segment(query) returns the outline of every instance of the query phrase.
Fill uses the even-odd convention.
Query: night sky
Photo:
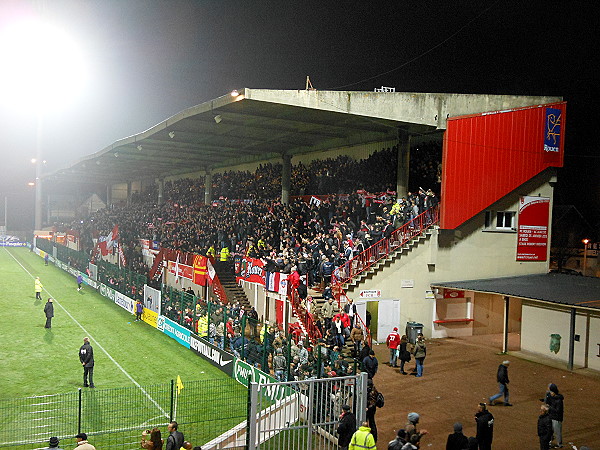
[[[407,92],[441,92],[563,96],[567,103],[565,170],[561,169],[556,201],[575,204],[592,221],[598,220],[599,177],[597,144],[591,135],[596,126],[592,76],[599,77],[592,61],[597,58],[598,6],[584,7],[598,2],[417,2],[215,1],[141,1],[135,0],[61,1],[1,1],[0,6],[0,29],[23,15],[44,11],[46,18],[58,24],[81,45],[91,73],[84,91],[45,113],[42,149],[48,172],[65,167],[80,157],[99,151],[116,140],[147,129],[179,111],[217,97],[237,88],[303,89],[308,74],[316,90],[372,90],[383,85]],[[0,196],[22,198],[34,176],[30,159],[35,156],[37,117],[33,109],[19,107],[0,98]],[[1,59],[0,71],[6,69],[6,58]]]

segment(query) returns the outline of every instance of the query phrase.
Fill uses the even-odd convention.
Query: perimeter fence
[[[299,381],[304,379],[356,375],[361,369],[360,360],[343,352],[344,348],[324,339],[314,344],[297,328],[297,333],[284,333],[278,326],[254,319],[245,314],[240,314],[240,308],[232,304],[224,305],[203,299],[187,292],[168,286],[163,286],[162,311],[163,315],[202,337],[206,338],[210,343],[230,352],[238,358],[270,374],[279,381]]]
[[[147,276],[136,272],[126,267],[121,267],[103,260],[99,259],[95,262],[98,268],[97,277],[98,281],[135,300],[143,300],[144,285],[147,284]],[[63,245],[46,239],[38,238],[36,241],[36,247],[53,256],[53,249],[56,248],[56,258],[81,272],[86,272],[91,258],[86,253],[69,248]]]
[[[99,449],[139,449],[142,431],[156,427],[160,429],[165,440],[168,435],[167,424],[172,420],[176,420],[187,441],[195,445],[202,445],[244,421],[247,416],[248,390],[232,378],[215,380],[183,381],[183,388],[178,389],[176,382],[134,387],[107,389],[82,389],[68,393],[0,400],[0,448],[23,450],[45,448],[50,437],[57,436],[61,442],[60,448],[74,448],[77,444],[73,436],[81,432],[87,433],[89,441]]]

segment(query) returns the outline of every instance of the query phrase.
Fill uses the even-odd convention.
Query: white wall
[[[547,305],[536,302],[523,301],[521,346],[522,350],[536,353],[567,363],[569,354],[570,312],[570,308],[556,305]],[[600,341],[600,313],[589,313],[581,311],[576,316],[575,333],[580,335],[580,342],[575,342],[574,355],[574,365],[581,367],[586,366],[586,349],[588,355],[587,364],[590,369],[600,370],[600,357],[598,357],[598,345]],[[561,342],[560,351],[556,354],[550,351],[550,335],[555,333],[561,336]]]
[[[588,313],[589,327],[589,334],[587,338],[588,356],[588,368],[600,371],[600,312],[595,314]]]
[[[399,298],[401,302],[399,325],[403,328],[408,320],[424,323],[424,334],[428,337],[440,337],[444,335],[436,335],[433,325],[434,315],[434,299],[427,299],[424,294],[431,289],[432,284],[444,282],[513,276],[548,272],[549,262],[516,262],[517,233],[505,233],[484,231],[485,212],[482,212],[455,230],[435,230],[433,235],[408,252],[404,252],[402,257],[378,273],[371,279],[364,282],[349,295],[356,299],[361,289],[380,289],[382,298]],[[552,189],[549,184],[552,172],[544,172],[489,208],[495,210],[518,211],[519,198],[524,195],[548,197],[552,198]],[[414,280],[414,288],[400,288],[402,279]]]

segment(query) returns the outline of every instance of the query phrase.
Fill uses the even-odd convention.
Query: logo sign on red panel
[[[554,152],[558,153],[560,149],[561,129],[561,124],[562,112],[560,109],[550,108],[546,108],[545,117],[545,125],[544,148],[544,152]]]
[[[563,123],[564,119],[562,110],[555,108],[545,107],[544,123],[543,159],[547,162],[559,162],[561,155],[561,142],[563,131]]]
[[[517,252],[517,261],[547,261],[548,232],[549,210],[550,199],[543,197],[534,197],[526,196],[520,198]]]

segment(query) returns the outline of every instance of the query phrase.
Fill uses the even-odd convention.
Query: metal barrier
[[[338,449],[338,444],[336,431],[343,405],[349,405],[356,416],[358,425],[365,419],[367,400],[367,377],[365,373],[357,376],[328,379],[312,379],[299,382],[269,383],[251,383],[249,397],[248,431],[245,444],[248,450],[271,449],[321,450]]]
[[[384,238],[374,244],[358,255],[344,263],[334,271],[332,278],[332,285],[345,285],[382,259],[387,257],[390,253],[399,249],[415,237],[422,234],[426,230],[436,224],[439,220],[439,210],[437,207],[429,209],[392,232],[390,238]]]
[[[99,259],[96,262],[98,269],[98,281],[135,300],[144,300],[144,286],[147,282],[147,277],[129,269],[124,267],[120,267]]]
[[[57,436],[61,441],[61,448],[73,448],[77,445],[73,437],[80,432],[88,433],[90,442],[98,448],[139,448],[142,431],[156,427],[160,429],[165,440],[168,435],[166,427],[170,420],[177,420],[186,439],[196,445],[201,445],[220,435],[245,419],[247,415],[247,389],[233,379],[192,381],[183,380],[184,387],[178,392],[175,382],[135,387],[108,389],[82,389],[69,393],[13,399],[0,399],[0,416],[4,422],[0,432],[0,447],[21,450],[45,447],[50,436]]]

